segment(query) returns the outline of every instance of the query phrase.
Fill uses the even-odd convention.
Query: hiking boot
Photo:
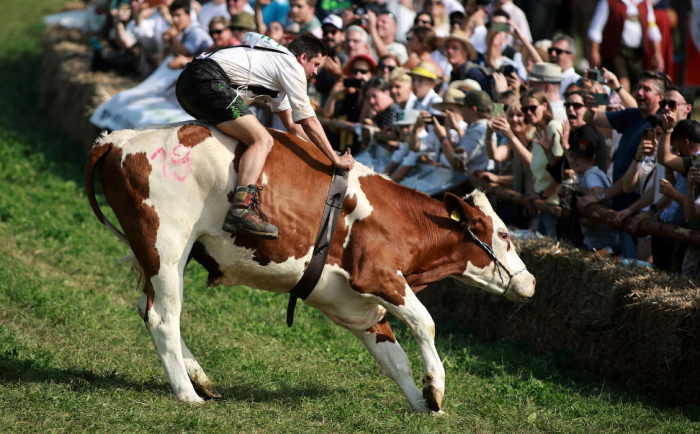
[[[237,186],[235,193],[234,199],[226,216],[222,229],[227,232],[238,235],[248,235],[265,239],[276,239],[278,235],[278,228],[270,223],[265,215],[260,208],[258,198],[258,191],[263,188],[252,184],[246,187]]]

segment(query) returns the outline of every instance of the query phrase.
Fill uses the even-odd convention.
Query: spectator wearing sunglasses
[[[388,54],[379,58],[377,66],[377,76],[382,77],[385,81],[389,82],[391,73],[398,67],[401,63],[398,57],[392,54]]]
[[[229,26],[229,20],[223,16],[219,16],[212,18],[209,24],[209,32],[215,44],[208,50],[210,51],[217,48],[222,48],[227,46],[240,44],[240,41],[234,38],[231,30]]]
[[[425,12],[421,12],[416,15],[413,24],[414,27],[425,27],[433,29],[435,23],[433,17],[429,13]]]
[[[372,40],[373,48],[377,58],[388,54],[392,54],[398,57],[401,65],[408,61],[408,54],[405,45],[395,41],[396,34],[398,29],[396,19],[394,15],[387,11],[381,11],[376,14],[371,10],[367,10],[367,28]]]
[[[564,93],[568,86],[577,81],[582,77],[574,70],[574,61],[576,54],[576,50],[575,41],[569,35],[557,35],[552,42],[552,46],[548,49],[549,59],[548,61],[561,67],[562,73],[561,91],[562,91],[561,97],[564,98]]]

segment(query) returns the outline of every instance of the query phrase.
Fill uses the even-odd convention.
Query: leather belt
[[[330,248],[333,237],[341,211],[347,188],[348,171],[336,168],[332,178],[318,234],[310,262],[301,278],[291,290],[287,310],[286,324],[292,328],[297,298],[304,300],[309,296],[320,279]]]

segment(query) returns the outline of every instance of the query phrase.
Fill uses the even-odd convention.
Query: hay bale
[[[114,73],[91,72],[90,67],[92,56],[92,50],[87,44],[86,37],[77,30],[64,29],[59,26],[51,26],[44,32],[42,61],[37,86],[40,108],[47,111],[57,128],[67,133],[71,139],[79,143],[88,150],[101,130],[90,123],[89,118],[97,107],[120,91],[136,86],[139,83],[132,78],[120,76]]]
[[[546,353],[566,348],[580,364],[588,369],[632,383],[663,391],[672,386],[676,398],[688,402],[700,399],[700,345],[695,338],[700,330],[700,320],[697,316],[699,292],[698,284],[681,276],[665,274],[652,270],[616,265],[610,260],[576,250],[547,239],[521,241],[519,247],[520,256],[537,280],[536,295],[527,303],[515,303],[479,290],[467,287],[452,279],[445,280],[420,293],[419,297],[435,317],[447,319],[480,336],[526,342],[539,351]]]

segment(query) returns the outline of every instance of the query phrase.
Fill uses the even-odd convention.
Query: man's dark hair
[[[174,0],[172,4],[170,5],[169,10],[172,15],[175,11],[180,9],[184,9],[184,12],[188,15],[190,15],[191,11],[191,5],[190,0]]]
[[[683,98],[687,104],[691,105],[691,107],[694,107],[694,100],[689,90],[672,84],[666,87],[665,92],[674,91],[678,92]]]
[[[391,87],[390,83],[389,83],[382,77],[374,77],[369,80],[365,86],[364,85],[363,92],[365,93],[371,89],[375,88],[384,91],[389,91]]]
[[[300,56],[302,53],[306,53],[309,59],[313,59],[320,54],[324,57],[328,54],[326,47],[320,39],[307,32],[304,32],[291,41],[287,47],[294,55],[296,57]]]
[[[654,80],[656,83],[657,92],[660,94],[664,94],[667,86],[673,85],[673,81],[666,74],[656,71],[643,71],[639,77],[639,81],[646,79]]]
[[[434,19],[431,15],[426,12],[419,12],[414,19],[414,23],[413,21],[414,26],[418,26],[418,18],[425,15],[426,16],[429,18],[430,24],[432,26],[434,26]]]
[[[493,17],[500,16],[505,18],[509,20],[511,18],[509,12],[508,14],[505,10],[499,9],[497,10],[495,10],[492,15]]]

